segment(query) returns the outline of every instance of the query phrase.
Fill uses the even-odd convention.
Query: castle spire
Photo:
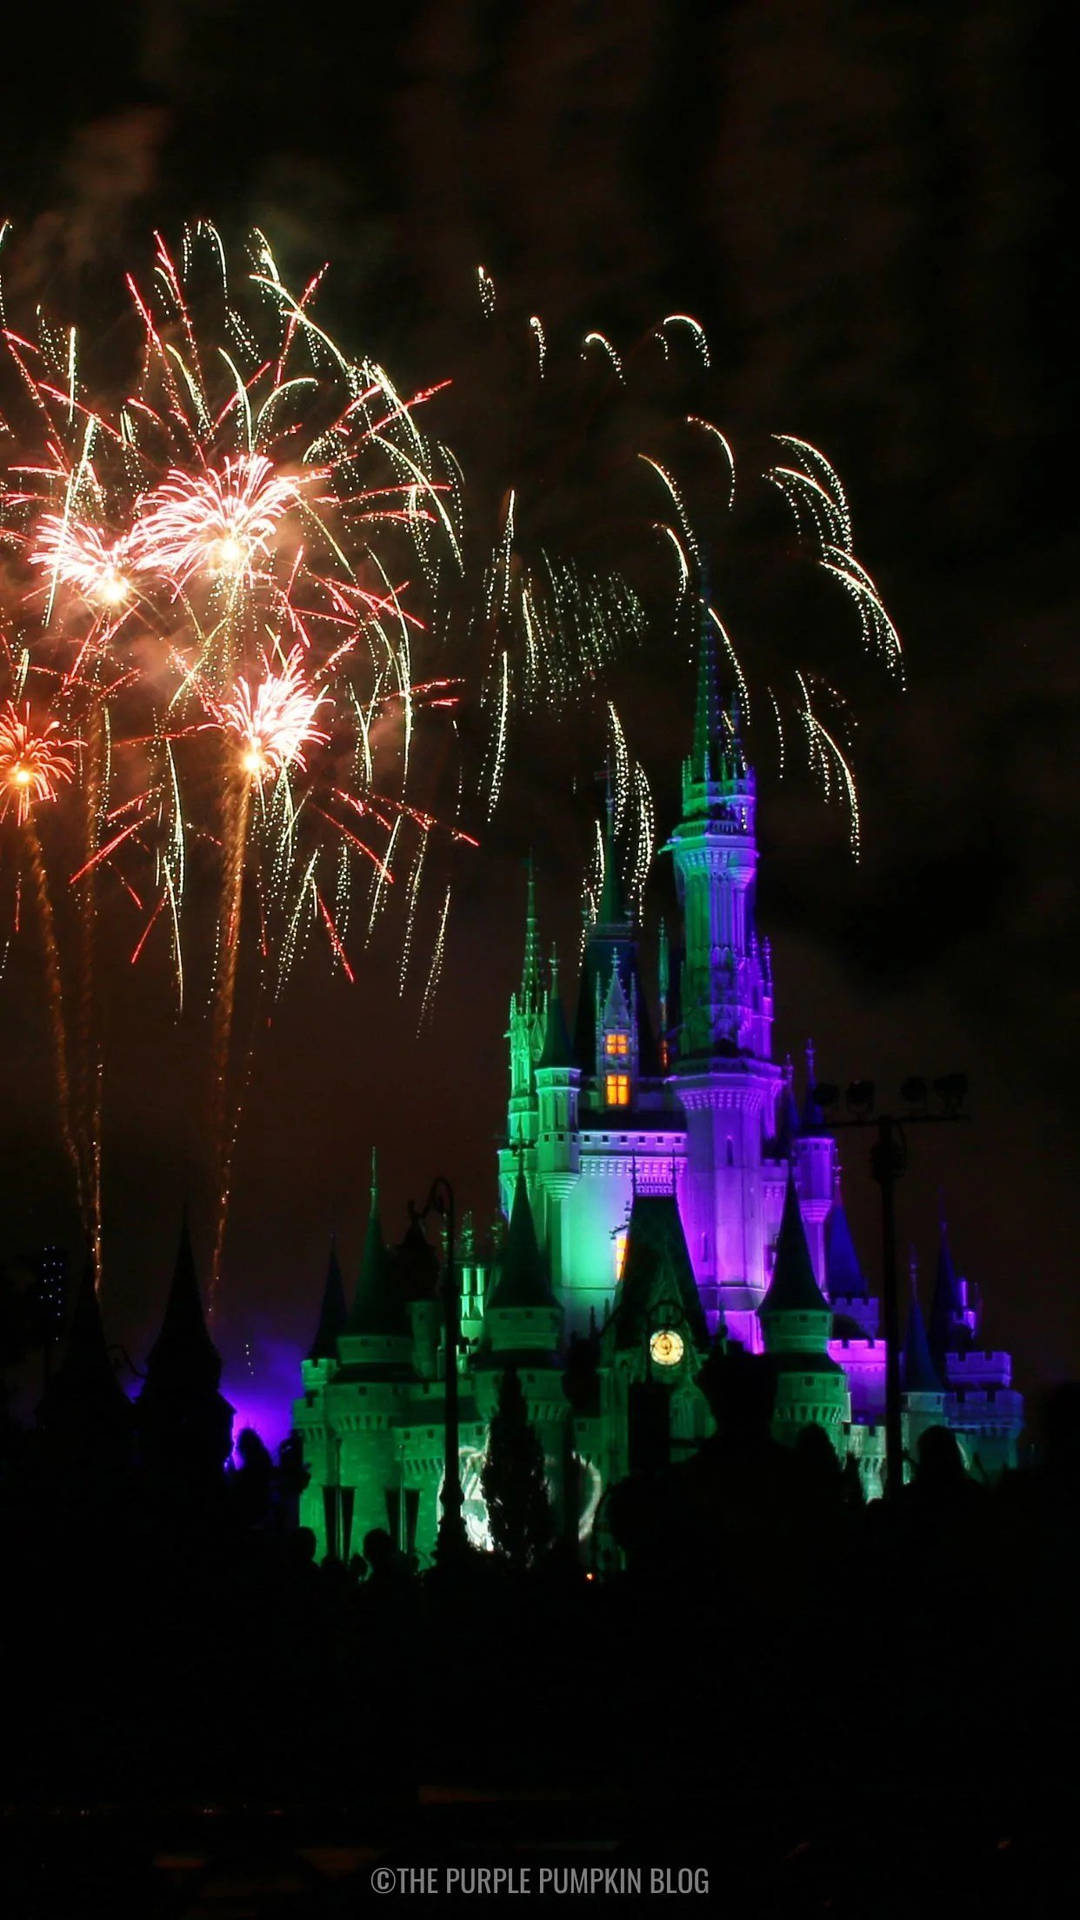
[[[369,1216],[356,1291],[345,1329],[346,1334],[404,1335],[410,1331],[406,1306],[395,1281],[389,1254],[382,1234],[376,1151],[373,1147]]]
[[[690,776],[694,782],[706,783],[715,777],[716,770],[713,765],[714,744],[722,731],[723,723],[717,672],[715,629],[711,611],[708,574],[703,567],[700,574],[700,612],[697,651],[697,675],[693,741]]]
[[[535,877],[533,857],[530,849],[527,864],[527,885],[526,926],[520,1001],[521,1010],[530,1015],[534,1014],[539,1004],[540,992],[538,935],[535,896]]]
[[[907,1393],[942,1394],[943,1388],[932,1355],[917,1291],[917,1264],[915,1252],[912,1247],[909,1262],[910,1300],[907,1323],[901,1357],[901,1370],[904,1388]]]
[[[347,1315],[343,1278],[337,1252],[336,1237],[332,1235],[327,1272],[322,1299],[319,1321],[312,1346],[307,1356],[309,1360],[336,1359],[337,1341],[345,1327]]]

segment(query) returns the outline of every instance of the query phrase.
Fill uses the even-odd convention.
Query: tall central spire
[[[714,744],[721,733],[723,724],[717,672],[715,628],[711,610],[708,573],[703,568],[700,579],[700,611],[697,656],[697,677],[693,743],[690,767],[691,780],[706,784],[715,777]]]
[[[535,879],[533,858],[530,850],[527,865],[527,888],[526,929],[520,1000],[521,1010],[531,1015],[535,1014],[540,1000],[539,952],[535,894]]]

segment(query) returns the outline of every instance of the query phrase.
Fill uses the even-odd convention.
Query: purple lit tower
[[[742,746],[737,708],[725,715],[719,700],[712,619],[703,605],[693,746],[682,772],[682,817],[669,842],[684,919],[684,947],[669,1085],[685,1118],[685,1152],[677,1190],[690,1256],[711,1330],[723,1321],[730,1335],[756,1351],[762,1346],[758,1312],[769,1282],[769,1249],[776,1239],[787,1171],[775,1150],[777,1109],[785,1078],[772,1059],[772,984],[768,945],[759,943],[753,918],[757,855],[755,832],[755,778]]]

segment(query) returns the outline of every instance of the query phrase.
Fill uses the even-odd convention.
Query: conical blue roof
[[[829,1308],[816,1282],[793,1177],[789,1172],[772,1279],[760,1309],[762,1315],[786,1312],[820,1312],[828,1316]]]
[[[830,1300],[866,1300],[869,1296],[869,1289],[856,1252],[843,1202],[838,1192],[825,1221],[825,1248],[826,1284]]]
[[[943,1218],[941,1223],[935,1284],[932,1297],[929,1330],[930,1349],[939,1367],[943,1367],[945,1354],[956,1347],[956,1320],[963,1310],[963,1299],[948,1239],[946,1223]]]
[[[924,1320],[917,1296],[913,1288],[901,1358],[901,1369],[904,1388],[907,1392],[942,1393],[943,1387],[932,1358]]]

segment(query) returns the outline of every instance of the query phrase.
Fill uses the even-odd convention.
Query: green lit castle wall
[[[461,1456],[467,1530],[476,1545],[490,1545],[479,1479],[502,1373],[514,1367],[545,1454],[558,1527],[599,1568],[613,1559],[603,1520],[603,1494],[640,1466],[687,1457],[714,1427],[697,1378],[711,1348],[732,1343],[769,1356],[775,1387],[772,1434],[792,1445],[807,1424],[822,1428],[840,1457],[854,1456],[867,1496],[880,1493],[884,1448],[885,1353],[879,1312],[846,1223],[837,1148],[814,1101],[815,1062],[808,1048],[804,1098],[797,1104],[791,1068],[772,1059],[773,979],[769,945],[755,926],[755,780],[740,739],[739,716],[719,704],[711,621],[703,620],[691,751],[683,765],[681,817],[668,841],[683,918],[681,949],[670,952],[662,929],[658,980],[646,984],[639,965],[637,923],[620,889],[610,806],[603,890],[570,1007],[552,967],[542,967],[533,877],[528,882],[522,979],[510,999],[508,1123],[497,1161],[499,1213],[491,1242],[480,1243],[467,1224],[456,1250],[462,1291]],[[358,1552],[369,1529],[383,1528],[424,1560],[434,1551],[443,1471],[443,1350],[436,1255],[414,1223],[398,1248],[386,1248],[374,1175],[367,1239],[351,1305],[333,1258],[320,1323],[294,1413],[310,1475],[300,1518],[316,1532],[320,1554]],[[1023,1414],[1008,1355],[979,1347],[980,1314],[954,1264],[944,1225],[928,1322],[913,1291],[903,1358],[907,1450],[930,1425],[951,1427],[968,1462],[990,1475],[1013,1463]]]

